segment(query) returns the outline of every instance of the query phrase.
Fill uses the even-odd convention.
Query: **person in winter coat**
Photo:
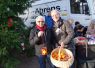
[[[84,28],[82,25],[78,24],[77,27],[77,29],[75,33],[75,37],[82,36],[83,38],[83,34]]]
[[[74,32],[78,31],[77,30],[77,26],[80,25],[80,22],[76,21],[75,23]]]
[[[35,47],[36,55],[37,56],[38,56],[40,67],[41,68],[46,68],[46,60],[48,56],[51,52],[54,47],[53,43],[50,39],[50,36],[47,31],[47,27],[45,23],[45,19],[44,16],[38,16],[36,19],[36,24],[35,28],[31,30],[29,38],[30,45]],[[52,65],[49,60],[48,58],[48,61],[50,64],[52,68]],[[44,49],[45,49],[45,51],[41,50]],[[43,51],[43,55],[42,53]],[[49,38],[49,39],[48,40],[48,38]],[[48,52],[45,52],[46,51]],[[44,53],[45,53],[45,54],[44,55]]]
[[[94,21],[93,19],[87,29],[86,36],[86,41],[87,39],[86,44],[87,45],[83,44],[85,45],[81,45],[77,46],[76,51],[77,49],[76,53],[77,57],[76,55],[77,59],[77,68],[95,68],[95,48],[94,44],[95,36],[95,18]]]
[[[95,36],[95,18],[94,21],[93,19],[88,27],[86,34],[92,35],[93,33]]]
[[[52,29],[53,27],[53,21],[51,16],[51,12],[49,10],[48,15],[45,15],[45,22],[47,26],[48,29]]]
[[[66,23],[68,22],[62,19],[61,18],[59,12],[56,10],[52,10],[51,12],[51,16],[54,22],[53,29],[55,33],[56,37],[56,42],[58,46],[58,43],[61,47],[64,47],[71,50],[73,54],[74,56],[75,54],[75,47],[72,41],[73,37],[74,37],[74,33],[73,28],[68,24],[70,23]],[[74,68],[74,66],[70,66],[73,68]],[[63,46],[62,45],[65,45]]]
[[[73,37],[77,37],[82,36],[83,37],[84,36],[83,31],[84,33],[84,26],[81,25],[80,22],[76,21],[78,22],[75,22],[75,29],[74,27],[75,36]]]
[[[42,13],[41,12],[39,13],[40,15],[45,17],[45,22],[47,26],[48,29],[52,29],[53,27],[53,21],[51,17],[51,11],[48,11],[46,15],[45,15]]]
[[[74,29],[74,19],[70,18],[67,20],[68,23],[71,27],[72,28]]]

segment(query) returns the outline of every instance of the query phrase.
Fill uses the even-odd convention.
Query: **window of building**
[[[86,0],[70,0],[71,9],[71,13],[78,14],[89,14],[89,10],[88,5]]]

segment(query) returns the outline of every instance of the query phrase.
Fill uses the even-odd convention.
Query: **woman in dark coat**
[[[39,59],[40,68],[46,68],[46,59],[48,55],[49,55],[54,47],[54,44],[53,44],[54,43],[52,39],[54,39],[54,38],[52,38],[52,36],[51,35],[52,33],[49,33],[49,31],[47,30],[46,24],[45,24],[45,18],[43,16],[39,16],[36,18],[36,25],[35,28],[31,30],[31,32],[30,32],[29,41],[31,46],[34,46],[35,47],[35,50],[36,52],[35,53],[36,53],[36,56],[38,56],[38,59]],[[45,47],[47,50],[48,55],[43,55],[41,52],[42,48]],[[48,61],[49,61],[49,58]],[[51,31],[52,32],[52,31]],[[52,38],[52,39],[51,39]],[[50,62],[49,63],[50,63]]]

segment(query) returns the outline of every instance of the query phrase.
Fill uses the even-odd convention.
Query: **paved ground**
[[[39,65],[37,61],[37,57],[35,56],[31,58],[25,58],[27,57],[23,58],[23,59],[20,64],[19,64],[17,68],[39,68]]]
[[[39,68],[39,63],[38,65],[37,57],[35,56],[31,58],[23,57],[22,62],[16,67],[19,68]],[[49,65],[47,63],[47,68],[49,68]]]

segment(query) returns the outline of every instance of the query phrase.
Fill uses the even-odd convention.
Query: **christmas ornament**
[[[13,26],[12,22],[13,22],[12,18],[8,18],[8,27],[12,27]]]

